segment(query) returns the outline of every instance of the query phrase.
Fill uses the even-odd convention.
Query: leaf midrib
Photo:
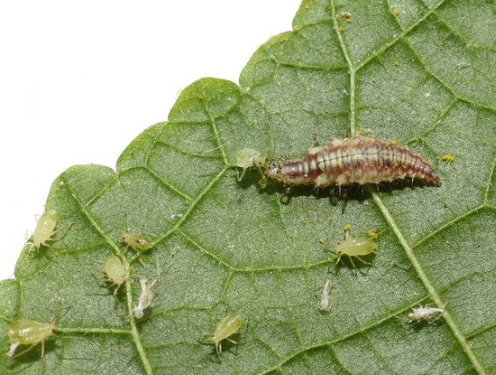
[[[440,297],[415,256],[412,248],[406,240],[391,214],[377,192],[371,185],[367,185],[367,189],[381,213],[396,237],[399,243],[405,252],[431,299],[437,307],[441,308],[445,311],[443,317],[449,327],[471,363],[478,374],[482,375],[486,374],[480,363],[468,344],[467,340],[442,301]],[[359,69],[386,51],[393,45],[407,35],[417,27],[429,16],[435,12],[446,0],[442,0],[414,24],[403,32],[397,39],[383,47],[378,53],[374,54],[364,62],[356,69],[352,62],[346,45],[338,28],[336,20],[336,10],[335,1],[331,0],[332,14],[334,25],[334,30],[336,34],[345,59],[349,65],[350,73],[350,136],[353,137],[356,133],[356,119],[355,102],[356,82],[355,78]]]

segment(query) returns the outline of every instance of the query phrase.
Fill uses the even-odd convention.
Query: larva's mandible
[[[383,140],[367,137],[357,136],[357,137],[335,140],[327,146],[310,148],[308,154],[299,159],[280,161],[271,160],[264,173],[265,177],[278,180],[287,185],[313,185],[319,187],[325,187],[333,185],[342,186],[348,186],[354,184],[376,184],[382,182],[388,182],[398,179],[419,179],[436,186],[440,186],[441,182],[439,176],[432,168],[430,163],[417,154],[391,140]]]

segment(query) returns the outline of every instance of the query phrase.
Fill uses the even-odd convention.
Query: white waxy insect
[[[121,241],[131,248],[141,253],[146,251],[152,248],[153,246],[152,240],[147,236],[140,234],[133,234],[126,231],[121,232]]]
[[[29,345],[29,348],[22,352],[17,354],[16,356],[22,355],[41,343],[41,357],[44,358],[44,342],[48,337],[52,336],[55,329],[55,320],[49,323],[40,322],[33,320],[21,319],[12,322],[8,329],[7,334],[10,344],[10,349],[6,354],[10,357],[14,357],[14,353],[19,345]]]
[[[238,182],[242,179],[245,173],[248,168],[253,167],[261,168],[265,164],[267,159],[257,150],[246,148],[236,152],[236,166],[243,169],[243,170],[240,176],[238,170]]]
[[[431,323],[442,317],[444,313],[444,309],[433,307],[424,307],[420,306],[419,308],[414,308],[411,313],[408,314],[409,321],[407,322],[412,323],[418,323],[424,320]]]
[[[30,245],[28,252],[28,256],[34,248],[38,251],[41,246],[46,246],[48,241],[50,241],[55,233],[55,229],[57,222],[57,215],[55,211],[51,210],[44,213],[38,220],[37,224],[30,241],[26,244]]]
[[[330,290],[332,286],[331,282],[328,278],[325,282],[321,292],[321,298],[319,302],[319,310],[322,311],[328,311],[331,305],[329,297],[330,295]]]
[[[348,256],[354,268],[355,268],[353,258],[355,258],[361,262],[365,264],[371,264],[365,261],[360,257],[366,256],[374,252],[377,246],[377,245],[370,237],[364,236],[356,238],[352,237],[349,233],[349,225],[346,225],[345,228],[346,232],[345,236],[345,240],[337,245],[336,252],[336,264],[340,261],[342,256],[344,255]]]
[[[141,319],[144,315],[144,310],[149,307],[152,302],[153,298],[153,293],[152,288],[156,283],[158,279],[156,279],[150,284],[147,279],[140,279],[139,281],[141,289],[141,293],[138,300],[138,305],[133,308],[133,312],[136,318]]]
[[[111,254],[105,260],[103,265],[103,269],[106,276],[108,280],[112,283],[111,286],[115,286],[114,294],[115,298],[120,287],[126,280],[126,272],[125,267],[121,260],[117,255]]]
[[[232,343],[237,345],[237,342],[229,338],[231,336],[237,333],[243,324],[243,320],[238,314],[232,313],[222,319],[222,320],[216,329],[211,339],[215,346],[217,354],[220,356],[222,349],[221,343],[223,340],[227,340]]]

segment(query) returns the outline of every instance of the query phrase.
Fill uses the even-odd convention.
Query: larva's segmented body
[[[308,154],[299,159],[276,162],[272,163],[265,172],[266,177],[276,179],[288,185],[313,185],[319,187],[325,187],[333,185],[344,186],[355,184],[361,185],[370,183],[375,184],[382,182],[388,182],[398,179],[419,179],[436,186],[440,186],[441,182],[439,176],[432,168],[430,163],[417,154],[402,146],[396,145],[394,141],[357,136],[340,140],[335,140],[327,146],[310,148]]]

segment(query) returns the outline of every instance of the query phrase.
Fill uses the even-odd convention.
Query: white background
[[[301,0],[251,0],[111,1],[27,1],[17,0],[0,2],[0,280],[13,277],[14,266],[28,234],[36,226],[35,215],[41,214],[52,181],[69,166],[76,164],[101,164],[113,167],[121,152],[146,127],[166,119],[179,91],[197,79],[208,76],[228,79],[237,83],[240,72],[256,49],[271,36],[291,29],[291,23]]]

